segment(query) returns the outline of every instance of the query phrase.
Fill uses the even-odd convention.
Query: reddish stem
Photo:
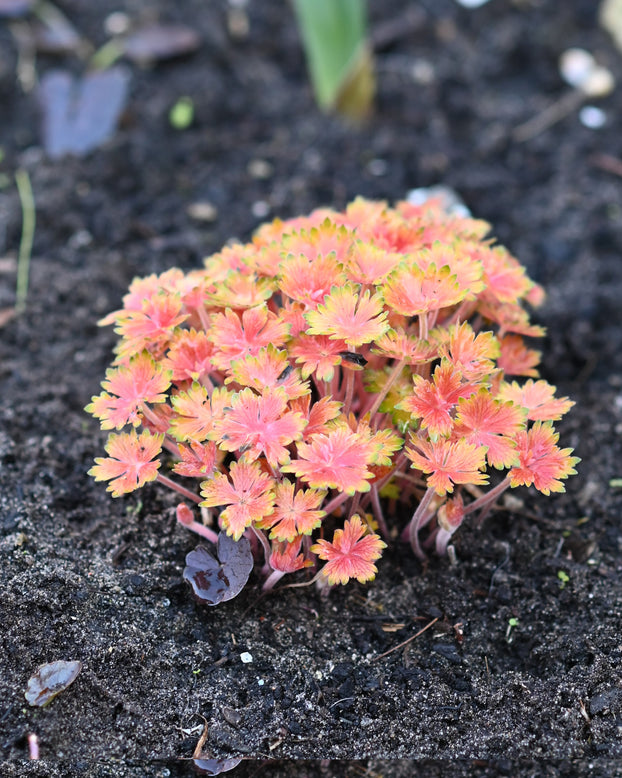
[[[173,490],[196,503],[201,503],[201,497],[175,482],[166,476],[158,473],[156,481]]]

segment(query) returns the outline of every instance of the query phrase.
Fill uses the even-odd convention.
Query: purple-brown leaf
[[[233,757],[231,758],[224,758],[218,759],[214,758],[202,759],[193,759],[193,765],[196,771],[200,775],[215,776],[233,769],[241,763],[243,757]]]
[[[253,558],[248,540],[243,537],[237,542],[225,533],[220,532],[217,545],[217,559],[201,545],[186,556],[186,566],[182,577],[191,584],[195,596],[201,603],[213,605],[232,599],[242,590],[248,579],[253,567]]]
[[[180,25],[155,24],[138,30],[127,37],[123,43],[123,49],[126,56],[133,61],[140,63],[146,63],[170,59],[186,55],[195,51],[199,46],[201,41],[199,35],[191,28]]]
[[[79,80],[66,71],[56,70],[45,74],[40,83],[40,96],[43,113],[43,141],[46,152],[53,158],[59,158],[68,153],[82,156],[101,145],[114,131],[125,104],[128,92],[129,74],[124,68],[117,67],[87,74]]]

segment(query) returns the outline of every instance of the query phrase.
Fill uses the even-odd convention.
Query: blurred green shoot
[[[35,203],[28,171],[20,168],[15,172],[15,178],[22,211],[22,230],[18,254],[15,313],[19,314],[24,311],[28,291],[29,275],[29,269],[33,243],[36,219]]]
[[[194,104],[192,99],[187,96],[181,96],[171,108],[169,112],[169,121],[172,127],[177,130],[185,130],[191,125],[194,119]]]
[[[353,120],[361,120],[370,113],[375,90],[375,81],[373,57],[367,34],[366,0],[293,0],[294,7],[305,50],[310,76],[318,106],[325,112],[337,112]]]

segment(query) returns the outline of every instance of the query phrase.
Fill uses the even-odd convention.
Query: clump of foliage
[[[561,492],[578,459],[559,446],[554,424],[574,404],[538,375],[539,354],[523,340],[543,335],[542,327],[530,323],[526,305],[539,305],[545,294],[506,249],[487,239],[488,223],[447,214],[435,201],[418,207],[403,201],[393,207],[357,198],[343,213],[321,208],[309,216],[263,225],[249,244],[232,244],[205,260],[204,268],[184,274],[179,268],[133,281],[122,308],[106,317],[101,324],[114,324],[120,337],[113,365],[87,410],[111,433],[103,456],[89,472],[117,497],[157,480],[201,508],[201,520],[184,501],[176,509],[179,523],[216,543],[217,527],[264,557],[265,587],[270,588],[284,574],[310,568],[326,585],[373,580],[385,542],[400,532],[420,558],[430,546],[443,554],[454,533],[469,514],[487,511],[508,487],[533,486],[542,493]],[[497,471],[496,484],[484,492],[491,471]],[[398,502],[411,506],[412,515],[397,507]]]

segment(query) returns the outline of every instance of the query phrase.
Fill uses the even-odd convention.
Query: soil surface
[[[195,54],[146,68],[130,64],[130,96],[120,127],[105,145],[84,158],[48,159],[42,147],[37,98],[18,85],[18,46],[8,23],[0,20],[0,173],[0,309],[13,306],[22,214],[13,176],[18,167],[29,172],[38,214],[26,310],[0,329],[0,625],[0,756],[5,776],[191,776],[190,759],[207,721],[206,750],[219,757],[245,756],[233,775],[302,776],[622,775],[622,489],[609,482],[622,478],[622,56],[598,24],[596,0],[498,0],[470,11],[450,0],[372,2],[371,26],[376,46],[378,93],[374,116],[356,129],[315,110],[291,10],[278,0],[248,3],[248,33],[231,22],[233,1],[59,0],[58,6],[95,47],[106,42],[105,18],[119,9],[141,22],[157,19],[191,25],[203,40]],[[548,498],[525,489],[514,492],[513,512],[496,512],[481,528],[465,527],[456,539],[457,564],[433,557],[424,567],[399,545],[386,550],[373,585],[340,587],[324,599],[311,588],[261,597],[257,576],[237,599],[212,609],[195,604],[181,577],[185,556],[197,543],[174,522],[174,498],[155,486],[116,501],[85,474],[106,438],[82,407],[98,392],[116,337],[97,320],[118,306],[132,278],[178,266],[190,270],[233,237],[247,239],[264,218],[299,215],[321,205],[342,207],[357,195],[395,201],[410,189],[439,183],[452,187],[549,292],[536,320],[547,327],[542,375],[578,404],[560,425],[562,445],[574,447],[583,461],[564,495]],[[551,128],[516,136],[515,129],[569,93],[558,73],[558,56],[571,45],[585,47],[615,74],[619,88],[596,104],[607,116],[600,130],[582,125],[577,106]],[[80,660],[84,667],[74,684],[45,708],[29,707],[24,698],[27,681],[39,665],[59,659]],[[171,128],[167,112],[182,94],[194,100],[195,122],[184,132]],[[38,76],[60,65],[81,73],[79,58],[37,58]],[[435,619],[435,625],[403,649],[381,656]],[[37,734],[42,760],[29,763],[27,737]],[[210,203],[210,221],[196,219],[193,203]]]

